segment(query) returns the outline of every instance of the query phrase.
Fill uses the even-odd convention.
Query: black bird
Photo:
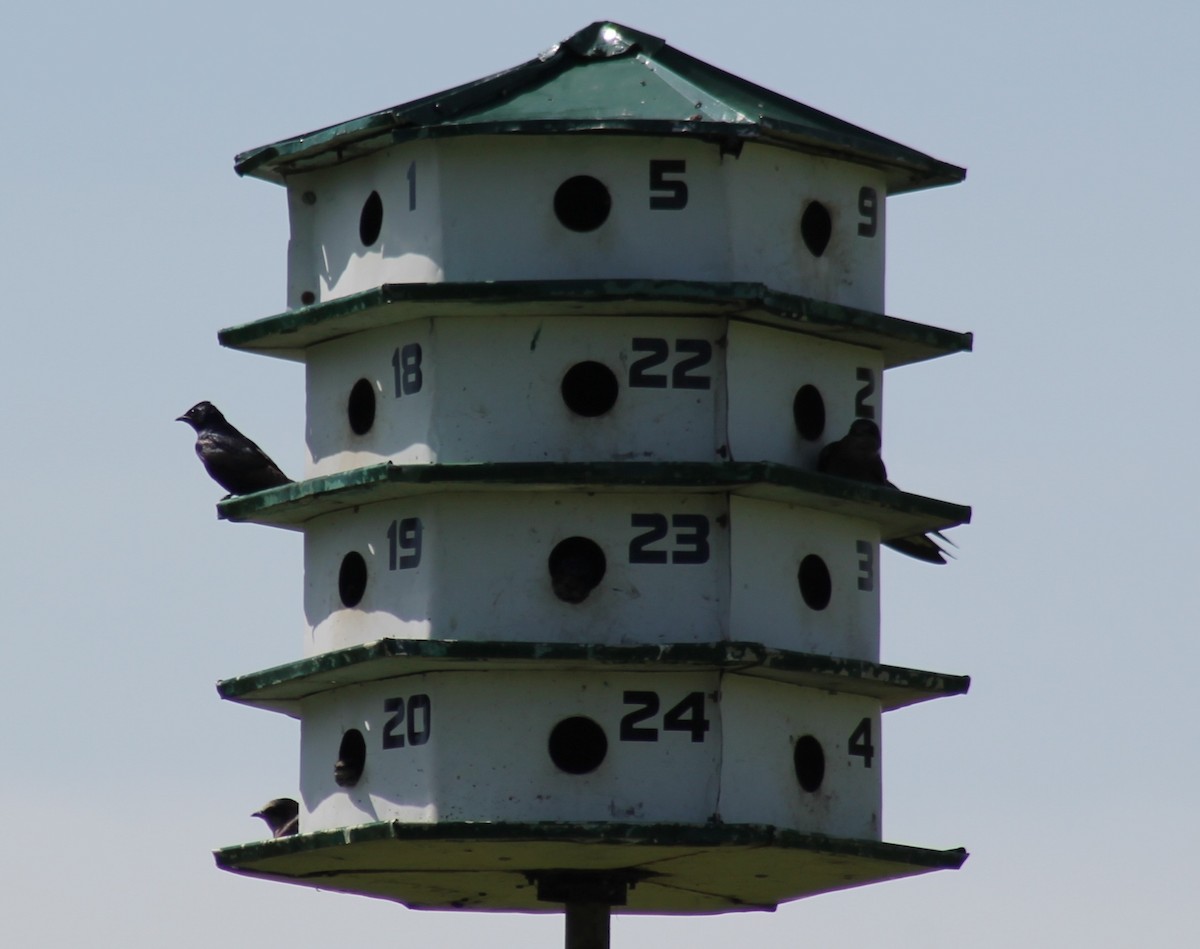
[[[218,409],[208,401],[198,403],[177,419],[190,424],[197,434],[195,450],[210,476],[230,493],[225,497],[247,494],[286,484],[293,483],[258,446],[229,423]]]
[[[823,447],[817,459],[817,470],[824,473],[892,488],[897,487],[887,479],[886,467],[881,457],[881,434],[878,426],[873,420],[858,418],[852,423],[846,436]],[[948,552],[938,544],[937,539],[953,546],[953,542],[937,531],[884,541],[885,545],[897,551],[926,562],[941,564],[946,562]]]
[[[294,835],[298,833],[298,816],[299,806],[297,801],[289,798],[280,798],[272,800],[251,815],[262,819],[271,831],[274,838]]]

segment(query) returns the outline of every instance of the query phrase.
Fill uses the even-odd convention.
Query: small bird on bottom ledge
[[[296,800],[288,798],[278,798],[270,801],[258,811],[254,812],[251,816],[260,818],[266,823],[274,838],[294,835],[298,833],[298,816],[299,806]]]

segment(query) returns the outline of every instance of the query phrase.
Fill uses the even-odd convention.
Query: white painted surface
[[[383,329],[358,333],[314,347],[306,364],[306,478],[361,467],[389,460],[397,464],[428,463],[436,457],[429,443],[433,436],[433,395],[438,383],[437,362],[432,356],[432,320],[418,320]],[[352,389],[362,379],[368,380],[375,394],[375,420],[369,431],[361,435],[353,432],[347,410]],[[400,362],[401,353],[420,346],[421,391],[405,396],[403,378],[397,381],[393,358]]]
[[[687,139],[634,136],[513,136],[464,136],[407,143],[329,170],[289,178],[291,225],[288,306],[297,306],[306,290],[323,302],[389,283],[459,281],[628,278],[763,282],[776,289],[874,310],[883,309],[884,253],[883,180],[874,169],[748,143],[739,157],[721,155],[717,145]],[[612,212],[599,228],[585,232],[570,231],[555,217],[554,198],[559,184],[579,174],[594,177],[608,187]],[[826,206],[832,220],[832,240],[819,258],[802,241],[799,220],[813,199]],[[679,209],[650,207],[652,197],[670,197],[670,188],[651,189],[651,161],[684,161],[685,171],[662,176],[687,186],[687,204]],[[362,207],[373,190],[380,195],[385,210],[379,240],[364,246],[358,230]],[[874,237],[860,236],[860,188],[875,188],[878,217]]]
[[[773,288],[851,306],[882,312],[884,308],[885,190],[882,176],[875,170],[835,160],[799,155],[768,147],[748,145],[732,169],[727,183],[730,213],[731,268],[742,279],[760,280]],[[828,209],[832,222],[832,239],[818,258],[803,243],[799,224],[806,206],[815,199]],[[859,236],[859,224],[868,222],[859,212],[859,193],[863,187],[874,188],[878,215],[874,237]]]
[[[744,639],[790,650],[879,660],[878,532],[870,523],[770,502],[678,492],[623,495],[513,491],[415,496],[320,517],[305,526],[306,656],[384,638],[629,644]],[[869,767],[848,752],[849,735],[868,718],[879,750],[878,702],[716,673],[631,673],[601,667],[590,673],[438,672],[339,690],[305,702],[302,714],[302,827],[306,832],[375,820],[647,821],[767,823],[800,831],[879,839],[881,756]],[[392,282],[629,278],[762,282],[777,290],[883,311],[883,185],[874,171],[749,144],[738,159],[700,142],[642,138],[513,136],[406,143],[369,159],[290,180],[289,305],[335,299]],[[531,317],[515,315],[422,318],[315,346],[306,353],[308,478],[387,461],[404,464],[528,461],[772,461],[811,469],[822,444],[841,435],[864,406],[881,415],[882,361],[873,351],[736,321],[686,317]],[[547,561],[555,545],[571,535],[591,538],[606,554],[605,577],[581,604],[564,603],[553,592]],[[576,714],[596,720],[608,736],[608,754],[594,773],[571,776],[553,765],[545,746],[554,723]],[[573,233],[555,218],[553,196],[560,182],[584,173],[608,186],[613,208],[604,226]],[[573,414],[561,394],[563,376],[584,360],[605,364],[619,381],[616,405],[598,418]],[[385,701],[427,696],[429,741],[384,749]],[[650,161],[685,160],[688,204],[683,210],[651,209]],[[360,728],[368,745],[367,767],[355,788],[337,787],[332,768],[347,728]],[[796,431],[792,400],[806,383],[821,391],[827,422],[821,436],[807,441]],[[827,774],[814,792],[798,786],[793,748],[801,735],[813,735],[824,749]],[[831,574],[831,601],[820,610],[804,602],[798,568],[809,554],[821,558]],[[804,245],[801,212],[815,199],[831,212],[833,238],[819,257]],[[337,590],[340,565],[351,550],[366,559],[368,579],[362,602],[348,609]],[[699,694],[711,727],[702,736],[663,727],[668,710]],[[653,692],[660,708],[638,726],[656,728],[654,741],[622,740],[622,717],[640,707],[629,692]],[[375,394],[375,421],[366,434],[353,433],[346,414],[350,391],[362,379]],[[364,247],[358,232],[363,203],[374,190],[385,207],[379,239]],[[394,540],[399,523],[420,523],[420,559],[404,567]],[[877,189],[876,235],[858,234],[861,188]],[[402,386],[395,364],[418,347],[419,373]],[[648,526],[634,515],[651,515],[665,526],[665,537],[639,549]],[[676,368],[698,345],[709,353],[682,383]],[[638,562],[637,549],[664,554],[666,563]],[[862,400],[863,370],[873,375],[874,393]],[[703,563],[685,562],[703,546]]]
[[[859,370],[871,373],[875,392],[863,402],[881,419],[883,367],[879,351],[851,345],[835,343],[743,322],[731,322],[729,327],[725,377],[728,388],[728,425],[726,437],[734,461],[775,461],[813,471],[822,445],[842,437],[855,417],[857,396],[865,383],[858,378]],[[798,391],[809,384],[821,393],[826,418],[823,435],[809,441],[797,429],[792,407]]]
[[[398,463],[536,461],[690,460],[719,461],[724,443],[724,320],[679,318],[439,317],[353,335],[311,349],[307,361],[309,478],[388,460]],[[562,379],[574,365],[590,360],[612,369],[618,384],[617,403],[604,415],[587,418],[570,410],[562,394]],[[370,381],[378,395],[374,427],[366,435],[353,434],[345,411],[352,386],[362,377]],[[631,376],[631,366],[650,355],[635,342],[646,337],[659,337],[670,350],[665,362],[645,373],[668,382],[664,389],[636,385],[641,373]],[[704,382],[706,388],[678,388],[669,384],[677,365],[694,354],[677,352],[680,337],[709,347],[712,355],[687,376]],[[421,389],[398,397],[394,359],[412,344],[421,346]]]
[[[729,626],[735,638],[802,652],[879,661],[879,529],[869,522],[766,501],[735,497],[731,499],[730,561],[733,565]],[[806,604],[798,579],[799,564],[810,554],[819,557],[829,569],[831,592],[827,607],[817,610]],[[870,574],[863,566],[864,559],[873,561],[875,568]],[[867,543],[869,553],[859,552],[858,543]]]
[[[882,761],[878,702],[867,698],[811,690],[737,676],[725,676],[722,682],[723,735],[720,812],[724,821],[770,824],[808,832],[881,840]],[[815,737],[823,750],[825,769],[824,779],[814,792],[800,788],[793,763],[796,740],[806,734]],[[863,756],[849,754],[850,737],[864,718],[870,718],[874,755],[868,768]]]
[[[439,283],[444,279],[442,257],[442,219],[436,145],[429,142],[412,142],[330,170],[293,176],[287,180],[291,230],[289,243],[287,303],[290,309],[303,305],[305,292],[312,294],[314,302],[323,302],[391,282]],[[359,228],[363,207],[372,190],[378,193],[383,204],[382,226],[377,241],[366,247],[361,242]],[[416,207],[410,207],[410,170],[415,164],[418,170]]]
[[[788,650],[879,660],[878,573],[869,585],[863,558],[878,560],[878,531],[869,523],[775,503],[705,494],[663,493],[588,496],[584,493],[529,492],[433,495],[365,506],[310,521],[305,533],[306,656],[384,638],[569,642],[613,644],[749,640]],[[580,604],[563,602],[553,592],[547,560],[556,544],[570,536],[590,537],[604,551],[607,569],[601,582]],[[803,557],[820,556],[831,574],[830,604],[818,611],[805,604],[797,577]],[[410,517],[421,521],[421,556],[416,566],[391,568],[391,526]],[[368,580],[363,600],[354,608],[343,607],[338,590],[339,568],[349,551],[357,551],[367,562]],[[664,538],[645,547],[647,553],[663,552],[667,563],[639,563],[634,539],[647,533],[645,526],[634,526],[633,514],[657,515],[668,530]],[[695,517],[704,519],[706,562],[680,562],[699,550]],[[868,555],[857,550],[859,541],[868,544]]]
[[[302,714],[301,765],[302,831],[309,832],[377,820],[430,821],[588,821],[705,823],[715,816],[729,822],[763,823],[808,832],[879,839],[880,764],[877,702],[718,673],[625,672],[609,668],[596,672],[437,672],[347,689],[306,701]],[[573,716],[586,716],[604,729],[607,751],[596,770],[573,775],[557,768],[548,751],[549,736],[556,723]],[[333,770],[344,730],[359,728],[367,742],[366,766],[357,785],[346,789],[335,784]],[[814,793],[800,788],[794,765],[794,741],[809,733],[824,746],[825,779]],[[869,769],[847,751],[848,738],[863,717],[873,717],[876,754]],[[428,697],[428,713],[418,714],[413,731],[427,740],[415,746],[408,741],[407,724],[384,706],[390,698],[409,708],[414,695]],[[658,711],[632,724],[642,740],[629,740],[621,721],[631,713],[649,709],[645,698],[626,694],[653,692]],[[384,731],[404,739],[403,747],[383,747]],[[673,728],[665,728],[670,711],[686,700]],[[694,733],[688,726],[704,721],[709,728]]]
[[[864,384],[857,373],[871,372],[875,389],[863,404],[882,418],[882,362],[876,351],[738,321],[684,317],[443,317],[407,322],[342,338],[311,348],[307,360],[307,478],[387,461],[399,464],[522,461],[771,461],[812,469],[822,444],[846,434]],[[603,415],[588,418],[572,411],[562,397],[562,380],[572,367],[589,360],[611,368],[619,385],[616,404]],[[810,441],[799,435],[792,410],[796,392],[806,384],[820,391],[827,417],[823,435]],[[376,394],[376,420],[367,434],[354,434],[346,416],[350,392],[359,379],[368,379]],[[420,346],[420,390],[404,393],[405,379],[397,380],[395,362]],[[648,340],[657,340],[664,356],[659,360]]]
[[[367,506],[314,520],[305,531],[305,655],[390,637],[401,638],[601,643],[712,642],[728,638],[729,540],[719,519],[726,511],[725,496],[669,494],[603,495],[541,493],[436,495]],[[708,519],[708,561],[699,565],[629,563],[630,541],[646,530],[630,526],[632,513],[698,515]],[[602,581],[581,604],[566,603],[554,595],[547,561],[555,545],[572,535],[592,538],[605,553],[607,567]],[[416,567],[390,570],[390,524],[412,516],[422,523],[421,560]],[[357,608],[343,608],[338,591],[338,570],[348,551],[357,551],[367,560],[368,580],[365,596]],[[683,528],[672,528],[669,537],[650,548],[669,552],[694,546],[676,541]]]

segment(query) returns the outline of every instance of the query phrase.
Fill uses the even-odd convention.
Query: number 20
[[[406,699],[402,697],[389,698],[384,701],[384,712],[395,712],[385,723],[382,732],[382,748],[387,749],[421,745],[429,741],[431,733],[431,700],[428,694],[416,694]],[[399,732],[399,728],[408,719],[404,735]]]

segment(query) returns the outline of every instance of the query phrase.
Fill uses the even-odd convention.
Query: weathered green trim
[[[391,284],[221,330],[217,339],[225,347],[301,359],[305,348],[336,338],[413,319],[455,315],[520,316],[671,316],[734,318],[881,351],[886,369],[972,349],[972,334],[951,331],[869,311],[773,290],[760,283],[630,279],[556,280],[415,284]]]
[[[539,912],[561,912],[561,904],[539,901],[533,879],[547,871],[584,870],[625,873],[637,878],[625,905],[613,908],[618,913],[708,913],[774,909],[780,903],[821,893],[933,871],[959,868],[968,856],[963,849],[940,851],[861,839],[828,837],[757,824],[725,824],[716,819],[706,824],[589,822],[408,823],[381,822],[225,848],[213,853],[219,868],[267,879],[397,901],[414,908]]]
[[[793,504],[866,519],[880,526],[883,541],[969,523],[971,508],[901,491],[768,462],[527,462],[393,465],[389,462],[355,469],[221,501],[217,504],[218,518],[239,522],[244,521],[296,529],[311,518],[365,504],[429,493],[546,491],[556,490],[616,493],[642,493],[665,490],[733,494]]]
[[[567,670],[607,668],[617,671],[645,671],[648,666],[662,672],[709,671],[744,675],[833,692],[863,695],[880,699],[883,712],[925,701],[967,693],[970,678],[851,659],[777,649],[750,642],[680,643],[649,645],[623,645],[463,640],[411,640],[385,639],[337,650],[219,682],[216,689],[223,699],[294,715],[301,701],[326,691],[407,675],[480,668],[558,673]]]
[[[784,148],[845,159],[883,170],[891,194],[962,181],[966,171],[747,81],[668,46],[662,39],[607,21],[589,25],[546,54],[511,69],[424,98],[240,154],[234,159],[237,173],[280,183],[289,175],[352,160],[408,138],[456,134],[534,134],[609,133],[665,136],[682,135],[725,143],[751,138]]]
[[[762,824],[644,824],[609,822],[457,822],[415,823],[384,821],[227,847],[213,852],[218,866],[229,870],[259,859],[377,841],[539,841],[560,840],[590,844],[613,844],[697,848],[734,847],[774,847],[894,862],[939,869],[959,869],[969,855],[964,849],[937,850],[855,838],[839,838],[816,834],[806,834]]]

